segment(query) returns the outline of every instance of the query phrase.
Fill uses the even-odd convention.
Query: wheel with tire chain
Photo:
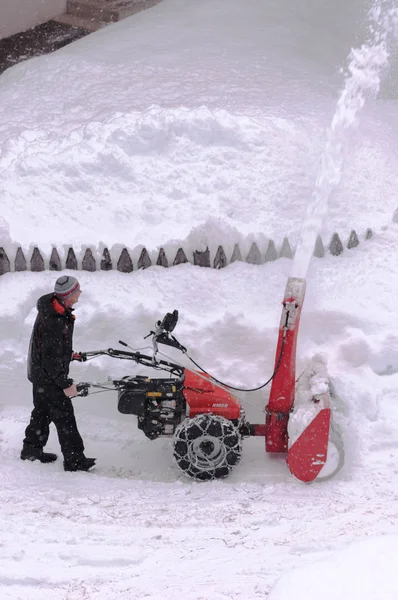
[[[232,469],[239,463],[242,453],[242,439],[238,430],[232,422],[224,417],[208,413],[185,419],[176,429],[173,440],[173,455],[176,462],[182,471],[191,477],[200,480],[209,480],[227,477]]]

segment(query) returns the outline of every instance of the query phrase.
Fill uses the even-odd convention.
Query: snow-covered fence
[[[126,247],[122,249],[117,261],[112,260],[111,254],[108,248],[103,249],[101,257],[97,260],[91,248],[83,249],[81,261],[77,258],[73,247],[69,247],[63,262],[56,247],[52,249],[51,255],[48,261],[43,260],[43,254],[38,247],[34,247],[29,258],[27,259],[21,246],[17,248],[14,258],[10,258],[3,247],[0,247],[0,275],[13,271],[17,272],[29,270],[37,272],[46,270],[59,271],[65,269],[94,271],[98,269],[106,271],[116,269],[121,272],[128,273],[136,269],[144,269],[154,265],[167,267],[190,262],[195,265],[204,267],[223,268],[228,264],[237,261],[241,261],[257,265],[283,258],[293,258],[294,254],[288,239],[284,238],[279,252],[273,240],[269,240],[265,254],[261,252],[256,242],[253,242],[248,252],[244,258],[239,244],[235,244],[229,260],[224,250],[223,246],[219,245],[212,262],[209,247],[202,251],[194,251],[190,260],[182,247],[178,249],[172,262],[168,260],[164,247],[160,248],[155,261],[144,246],[136,262],[135,268],[129,251]],[[323,258],[327,252],[334,256],[340,255],[345,249],[339,235],[335,232],[326,248],[320,236],[318,236],[314,249],[314,257]],[[360,243],[357,233],[352,229],[346,244],[346,249],[352,249]],[[369,240],[373,235],[371,229],[367,229],[364,239]]]

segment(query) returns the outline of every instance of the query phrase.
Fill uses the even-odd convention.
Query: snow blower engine
[[[138,427],[151,440],[164,436],[172,437],[174,460],[184,473],[200,481],[226,477],[239,462],[242,454],[242,438],[252,436],[265,436],[265,452],[286,454],[288,467],[296,478],[305,482],[332,476],[341,468],[343,459],[341,448],[332,438],[330,396],[325,364],[318,356],[296,382],[295,372],[296,348],[300,314],[305,294],[305,279],[289,278],[285,293],[273,374],[267,382],[255,389],[260,389],[272,382],[269,400],[265,408],[265,424],[252,424],[247,421],[239,399],[231,392],[239,389],[222,383],[203,370],[189,355],[172,333],[178,321],[178,310],[167,314],[146,337],[152,336],[153,350],[152,357],[136,351],[112,349],[77,353],[74,358],[83,361],[102,355],[134,362],[169,374],[169,378],[154,378],[138,375],[109,380],[104,383],[81,383],[77,385],[79,396],[85,396],[95,390],[118,390],[118,412],[137,416]],[[190,370],[178,364],[158,358],[158,344],[168,345],[181,351],[199,370]]]

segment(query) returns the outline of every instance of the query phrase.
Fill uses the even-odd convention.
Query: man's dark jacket
[[[53,293],[42,296],[37,303],[38,314],[34,325],[29,347],[28,362],[28,379],[35,385],[50,385],[65,389],[73,385],[73,380],[69,378],[69,367],[72,357],[72,342],[75,317],[70,309],[65,307],[59,299]]]

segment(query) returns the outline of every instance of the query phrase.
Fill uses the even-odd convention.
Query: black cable
[[[284,335],[282,339],[281,347],[278,359],[273,373],[271,377],[263,384],[257,387],[248,389],[240,388],[229,385],[221,381],[214,377],[205,370],[197,363],[186,353],[186,355],[192,363],[204,373],[209,376],[212,380],[218,383],[224,387],[232,390],[246,392],[250,392],[257,391],[264,388],[272,381],[276,374],[279,368],[283,353],[286,338],[286,334],[289,316],[289,311],[286,311],[286,318],[284,328]]]
[[[283,353],[284,346],[285,342],[285,337],[283,337],[279,356],[273,373],[271,377],[263,384],[257,387],[248,389],[240,388],[229,385],[219,380],[210,374],[199,365],[187,354],[186,355],[192,363],[204,373],[210,377],[210,379],[216,382],[226,388],[232,390],[246,392],[250,392],[257,391],[267,386],[272,381],[276,374],[279,368]]]

